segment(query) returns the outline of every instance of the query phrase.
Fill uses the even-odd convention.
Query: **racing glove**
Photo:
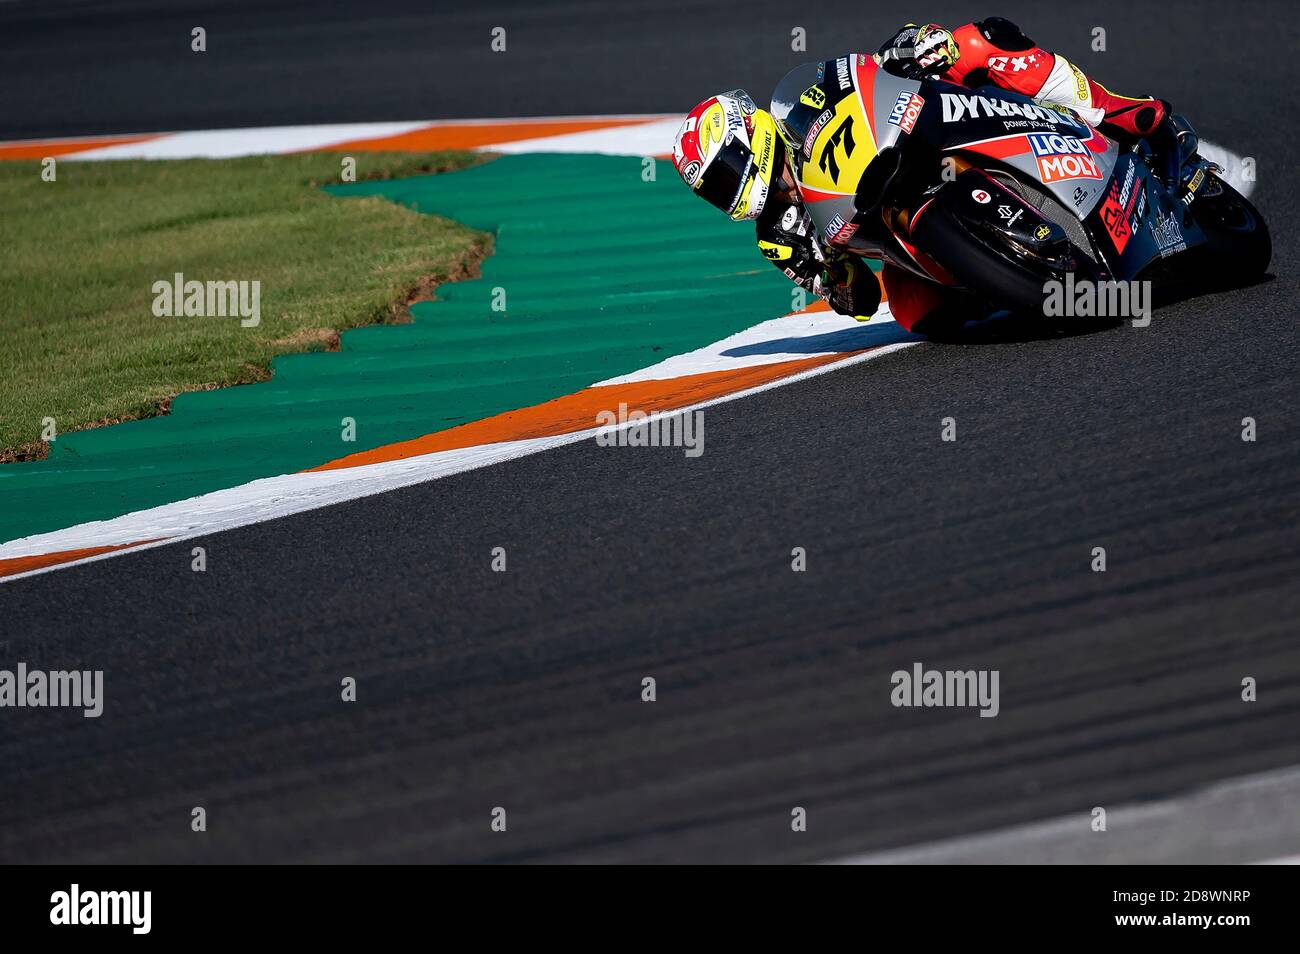
[[[882,45],[874,56],[876,63],[888,72],[904,78],[915,79],[940,76],[956,62],[960,55],[960,49],[952,33],[937,24],[928,24],[920,26],[910,23],[900,29]]]
[[[960,55],[960,49],[952,33],[938,24],[926,24],[918,29],[914,41],[914,58],[921,74],[927,76],[938,76],[950,69],[956,62]]]
[[[826,268],[819,278],[817,292],[825,298],[837,314],[855,317],[859,321],[869,321],[881,302],[880,283],[874,273],[858,259],[847,256],[841,256],[827,262]]]
[[[882,44],[873,58],[878,65],[887,72],[900,77],[911,79],[919,78],[920,69],[915,60],[915,41],[919,28],[914,24],[908,23]]]

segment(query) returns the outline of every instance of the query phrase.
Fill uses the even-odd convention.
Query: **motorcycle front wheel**
[[[1036,260],[991,236],[976,233],[946,208],[936,202],[920,219],[912,233],[913,243],[943,266],[965,287],[981,295],[991,303],[1024,315],[1044,315],[1048,282],[1064,281],[1067,273],[1074,272],[1076,282],[1102,280],[1097,267],[1083,252],[1071,245],[1069,257],[1057,266]]]

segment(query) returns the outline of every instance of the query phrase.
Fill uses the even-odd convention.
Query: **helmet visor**
[[[744,191],[756,173],[753,154],[748,146],[737,136],[733,136],[719,151],[702,175],[697,192],[714,206],[730,214],[736,207]]]

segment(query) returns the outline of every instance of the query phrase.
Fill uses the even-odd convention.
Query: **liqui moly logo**
[[[1078,138],[1059,134],[1035,133],[1027,137],[1038,164],[1040,179],[1045,183],[1077,179],[1101,180],[1102,176],[1089,148]]]
[[[891,111],[888,122],[898,127],[905,133],[911,133],[924,103],[924,98],[914,92],[904,91],[899,93],[898,97]]]

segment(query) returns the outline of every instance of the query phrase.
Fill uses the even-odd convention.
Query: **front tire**
[[[1095,265],[1079,250],[1071,245],[1071,256],[1062,268],[1055,268],[1045,262],[1034,261],[1006,246],[1000,246],[974,233],[950,210],[936,202],[921,217],[912,231],[912,238],[916,245],[943,266],[965,287],[980,294],[991,302],[1021,314],[1044,314],[1045,283],[1064,280],[1066,272],[1075,272],[1077,281],[1099,281],[1100,277]]]

